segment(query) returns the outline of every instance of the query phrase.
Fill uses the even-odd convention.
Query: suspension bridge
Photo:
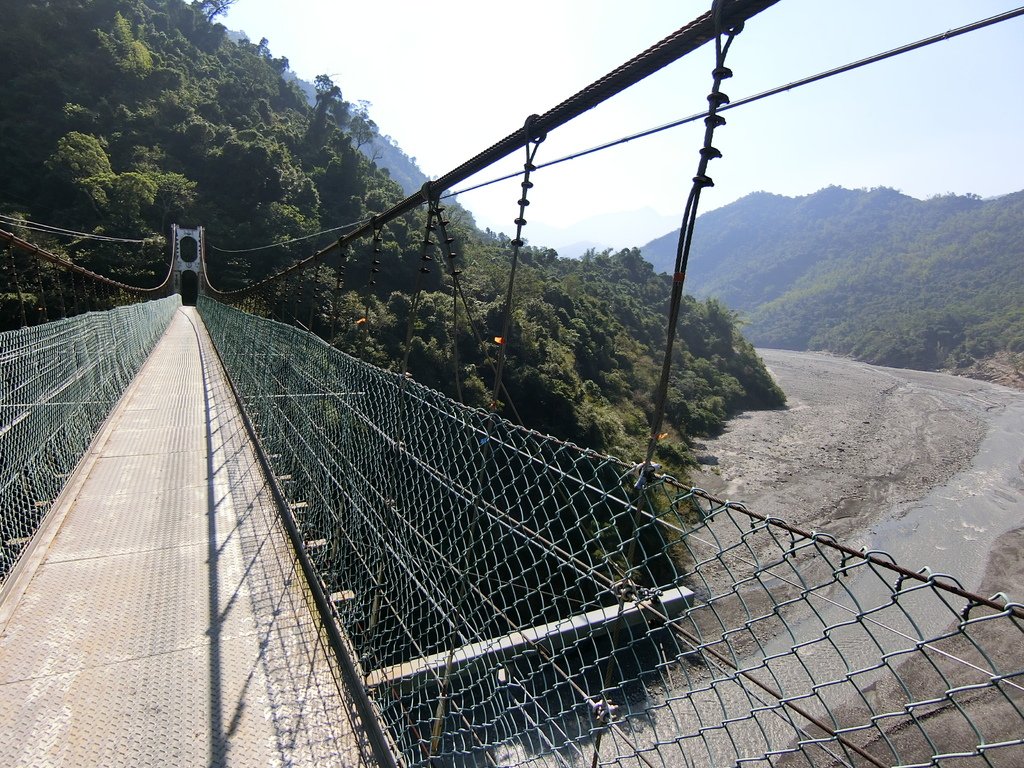
[[[0,334],[0,688],[1,756],[9,765],[545,765],[1013,766],[1024,762],[1024,609],[1005,595],[974,595],[952,578],[788,524],[659,474],[650,457],[633,465],[541,434],[437,393],[398,371],[377,369],[326,344],[288,307],[297,277],[342,256],[349,244],[369,236],[376,247],[389,220],[427,206],[422,261],[440,249],[458,298],[458,274],[440,198],[445,191],[512,152],[527,151],[509,286],[510,296],[536,148],[546,133],[708,41],[717,51],[705,142],[682,229],[674,292],[676,311],[701,188],[708,186],[713,130],[722,122],[724,55],[740,25],[772,2],[726,2],[437,181],[297,265],[236,292],[220,292],[208,281],[204,230],[173,227],[171,269],[162,284],[146,291],[87,271],[7,231],[0,234],[12,257],[9,283],[19,297],[22,329]],[[501,355],[495,364],[494,398],[501,394]]]

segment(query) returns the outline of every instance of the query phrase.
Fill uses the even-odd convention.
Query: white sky
[[[274,55],[288,57],[292,70],[305,79],[329,73],[348,101],[370,100],[372,117],[429,176],[438,177],[520,127],[528,114],[546,111],[710,8],[711,0],[555,0],[518,2],[391,0],[242,0],[220,21],[256,41],[265,36]],[[702,212],[759,190],[788,195],[806,195],[832,183],[852,188],[892,186],[918,198],[950,192],[992,196],[1024,189],[1024,21],[1022,17],[729,112],[714,141],[725,157],[710,164],[716,186],[702,194]],[[736,75],[723,87],[733,100],[1016,7],[1014,0],[782,0],[750,21],[733,45],[728,63]],[[704,126],[699,122],[536,173],[527,218],[535,227],[566,227],[592,217],[649,208],[678,220],[696,164]],[[538,163],[704,110],[714,51],[709,44],[552,134],[539,150]],[[516,179],[459,198],[481,225],[511,234],[520,190]],[[518,154],[463,186],[522,167],[523,157]],[[629,232],[637,246],[669,230],[657,225],[654,231]]]

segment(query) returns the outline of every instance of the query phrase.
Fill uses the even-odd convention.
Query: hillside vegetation
[[[366,219],[405,197],[400,185],[361,151],[377,132],[365,105],[345,102],[341,85],[318,76],[310,105],[282,58],[271,54],[268,41],[236,39],[209,18],[210,4],[163,0],[84,0],[74,3],[23,2],[8,9],[0,36],[0,105],[0,214],[116,237],[148,238],[142,246],[59,239],[20,228],[18,233],[98,271],[142,285],[158,285],[166,270],[170,224],[206,226],[210,277],[221,290],[243,286],[331,243],[338,233],[309,238],[322,230]],[[669,281],[653,271],[636,250],[591,255],[583,261],[560,260],[552,250],[527,247],[517,283],[501,413],[538,430],[634,460],[644,451],[663,341]],[[337,291],[334,263],[287,285],[289,313],[340,347],[376,364],[396,369],[404,356],[416,288],[420,288],[408,356],[411,376],[476,406],[489,406],[493,375],[487,361],[495,354],[512,248],[507,236],[479,231],[467,210],[449,208],[470,312],[460,309],[459,334],[453,334],[451,283],[439,252],[429,272],[420,273],[424,218],[421,210],[388,225],[375,268],[369,242],[351,250],[341,291]],[[660,459],[674,470],[686,464],[688,437],[715,430],[737,409],[778,406],[784,400],[726,309],[719,302],[687,300],[668,403],[668,439],[661,444]],[[8,290],[0,299],[7,327],[17,319],[18,294]],[[261,246],[304,238],[277,249]]]
[[[948,195],[919,201],[891,189],[855,190],[831,187],[805,197],[791,198],[759,192],[700,217],[686,285],[699,296],[715,296],[746,319],[745,334],[757,346],[825,350],[880,364],[921,369],[965,366],[998,353],[1024,353],[1024,191],[985,201],[977,197]],[[671,269],[676,237],[671,234],[644,247],[643,252],[659,270]]]
[[[402,195],[397,186],[356,149],[357,140],[336,125],[353,123],[340,89],[326,80],[312,110],[301,91],[283,78],[288,59],[271,55],[267,42],[232,41],[223,26],[207,21],[208,8],[175,0],[88,0],[74,3],[23,2],[10,7],[0,28],[0,68],[7,74],[0,82],[0,201],[5,213],[22,213],[37,221],[118,237],[156,236],[148,249],[126,251],[124,247],[72,242],[66,249],[99,269],[141,282],[158,282],[166,270],[165,238],[171,223],[206,225],[212,244],[237,249],[308,235],[328,226],[357,221]],[[234,258],[229,278],[233,283],[257,276],[306,254],[306,244],[261,253],[258,259]]]
[[[643,454],[666,335],[665,323],[671,281],[655,272],[636,249],[588,255],[581,260],[561,259],[551,250],[526,248],[519,268],[505,382],[510,397],[524,424],[618,456],[633,457]],[[750,344],[740,335],[733,315],[717,300],[698,301],[685,296],[666,411],[671,438],[660,445],[660,461],[677,468],[690,460],[679,439],[718,431],[729,416],[743,409],[781,406],[785,400]],[[486,358],[498,354],[492,337],[500,333],[509,255],[508,237],[465,233],[469,265],[462,276],[469,295],[471,314],[486,341],[482,347],[467,329],[468,317],[460,308],[459,377],[464,402],[482,407],[488,405],[492,379]],[[341,347],[382,366],[399,356],[404,344],[410,300],[405,292],[369,298],[366,324],[360,324],[365,305],[353,292],[346,313],[349,323],[336,340]],[[412,342],[408,371],[420,382],[454,395],[457,391],[452,363],[452,295],[439,289],[422,295],[414,322],[419,332]],[[374,330],[367,339],[366,325]]]

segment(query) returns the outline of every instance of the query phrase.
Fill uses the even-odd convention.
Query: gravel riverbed
[[[848,546],[888,551],[902,565],[915,571],[924,566],[956,577],[967,589],[989,595],[1001,590],[1017,601],[1024,600],[1024,392],[985,382],[943,374],[879,367],[818,353],[760,350],[765,362],[789,398],[785,409],[744,413],[730,421],[725,432],[696,446],[704,467],[692,477],[696,485],[806,529],[831,533]]]

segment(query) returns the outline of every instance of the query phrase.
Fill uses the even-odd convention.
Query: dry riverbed
[[[708,490],[804,528],[831,533],[848,546],[886,550],[903,565],[916,571],[925,565],[958,578],[966,588],[989,595],[1002,590],[1018,601],[1024,599],[1024,392],[989,383],[949,375],[878,367],[817,353],[760,350],[764,360],[788,397],[787,409],[745,413],[732,420],[723,434],[700,444],[696,453],[706,465],[692,480]]]

